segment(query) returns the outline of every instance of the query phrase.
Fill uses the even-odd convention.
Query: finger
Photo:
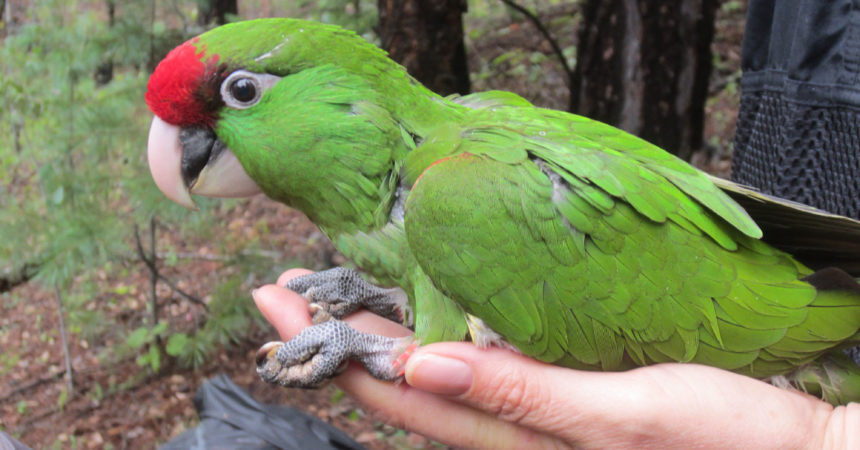
[[[267,321],[271,323],[279,333],[282,340],[286,341],[297,335],[300,331],[311,324],[310,313],[308,309],[308,302],[298,294],[280,286],[271,284],[260,287],[252,292],[252,296],[257,306]]]
[[[309,274],[314,272],[307,269],[301,268],[294,268],[286,271],[280,275],[277,281],[277,285],[281,286],[285,286],[288,281],[292,279],[300,276]]]
[[[407,383],[416,388],[445,395],[511,423],[527,427],[542,433],[571,437],[569,428],[574,427],[582,432],[592,427],[588,422],[590,418],[580,417],[578,404],[599,405],[604,394],[598,386],[591,384],[582,392],[568,393],[571,384],[588,383],[588,373],[582,373],[582,380],[571,379],[571,374],[577,372],[542,363],[507,350],[496,348],[480,349],[469,343],[437,343],[420,348],[407,360],[405,375]]]
[[[514,425],[500,420],[487,413],[448,399],[413,388],[405,384],[396,385],[392,383],[376,380],[360,367],[353,364],[335,382],[339,387],[373,411],[378,419],[393,426],[410,430],[438,441],[459,448],[525,448],[536,449],[565,447],[562,443],[551,437],[527,428]]]
[[[257,306],[266,318],[278,331],[282,339],[286,341],[298,334],[304,328],[311,325],[310,313],[307,300],[296,293],[278,285],[265,285],[253,291],[252,296]],[[359,331],[394,337],[408,336],[412,332],[401,325],[363,310],[350,315],[346,319],[350,326]],[[280,278],[286,278],[289,271]]]
[[[571,370],[543,363],[505,349],[496,348],[480,349],[469,343],[436,343],[418,349],[407,362],[405,376],[407,383],[414,387],[452,396],[451,398],[510,423],[559,438],[563,441],[581,446],[603,447],[625,441],[632,446],[644,444],[639,439],[652,433],[649,417],[655,415],[653,410],[642,405],[656,405],[655,410],[661,411],[662,395],[643,388],[644,383],[638,383],[626,378],[627,373],[601,373]]]
[[[394,426],[411,430],[439,441],[462,447],[487,447],[494,448],[517,446],[532,448],[548,448],[557,447],[557,442],[534,431],[500,421],[485,412],[478,411],[466,405],[412,388],[405,384],[398,385],[373,379],[359,364],[353,363],[334,381],[339,387],[378,414],[382,420]],[[275,285],[266,285],[254,291],[254,299],[266,319],[274,325],[284,340],[292,338],[303,328],[311,324],[306,300],[291,291]],[[366,312],[360,312],[350,316],[347,320],[357,330],[395,337],[409,335],[409,330],[393,322]]]

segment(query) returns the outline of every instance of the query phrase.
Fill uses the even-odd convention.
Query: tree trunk
[[[0,293],[2,293],[10,291],[18,286],[26,283],[36,275],[37,275],[41,266],[41,262],[25,262],[25,263],[17,267],[5,269],[0,276]]]
[[[466,0],[378,0],[379,18],[379,34],[383,47],[394,60],[405,66],[409,73],[430,89],[441,95],[448,95],[453,93],[466,94],[470,92],[470,84],[463,35],[462,15],[467,9]]]
[[[618,126],[686,159],[703,143],[704,110],[712,64],[710,48],[714,33],[714,22],[718,0],[672,0],[668,1],[628,0],[588,0],[583,11],[584,20],[578,47],[578,60],[572,93],[574,97],[572,104],[578,113]]]
[[[203,0],[198,3],[199,7],[198,24],[202,26],[207,26],[211,24],[220,25],[227,23],[227,14],[238,15],[238,9],[237,0]]]
[[[102,86],[106,85],[112,81],[114,73],[114,65],[112,57],[109,54],[97,67],[94,73],[94,79],[97,86]],[[108,27],[112,30],[115,25],[116,9],[116,0],[105,0],[105,4],[108,16]]]
[[[0,0],[0,38],[4,38],[15,33],[19,27],[25,23],[27,19],[27,14],[31,7],[31,0],[16,0],[14,1]]]

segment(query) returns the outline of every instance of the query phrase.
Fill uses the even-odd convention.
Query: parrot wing
[[[860,298],[833,300],[815,314],[808,314],[817,294],[813,286],[799,279],[812,272],[785,254],[759,241],[760,230],[745,212],[704,175],[652,145],[609,126],[574,116],[539,109],[497,108],[493,112],[478,111],[457,142],[448,141],[441,157],[422,171],[407,200],[405,226],[409,248],[434,285],[524,353],[545,361],[572,367],[612,370],[665,361],[691,361],[763,376],[780,373],[815,358],[825,350],[854,335],[860,325]],[[821,326],[822,314],[833,323],[844,322],[843,326]],[[788,337],[808,345],[786,345]]]

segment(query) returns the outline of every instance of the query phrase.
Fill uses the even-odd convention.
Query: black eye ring
[[[256,99],[257,95],[257,87],[255,82],[249,78],[244,77],[233,80],[230,84],[229,89],[230,93],[235,100],[242,103],[248,103]]]

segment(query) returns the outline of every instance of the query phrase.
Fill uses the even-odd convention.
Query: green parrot
[[[338,268],[298,278],[286,286],[310,299],[315,323],[287,343],[266,343],[258,354],[258,372],[264,380],[286,386],[314,387],[339,372],[347,359],[359,359],[376,378],[397,379],[404,341],[352,331],[341,318],[360,307],[390,318],[414,322],[416,343],[470,339],[480,346],[501,345],[545,362],[578,369],[614,371],[669,361],[707,364],[758,378],[779,377],[838,404],[860,399],[860,370],[844,350],[860,342],[860,222],[771,197],[707,175],[657,147],[616,128],[577,115],[536,107],[513,93],[495,91],[444,98],[428,90],[378,48],[350,32],[334,26],[293,19],[260,19],[221,26],[179,45],[158,65],[149,82],[145,100],[154,114],[147,151],[157,186],[172,200],[193,208],[192,194],[237,198],[260,193],[304,212],[356,266],[388,289],[366,283],[355,271]]]

